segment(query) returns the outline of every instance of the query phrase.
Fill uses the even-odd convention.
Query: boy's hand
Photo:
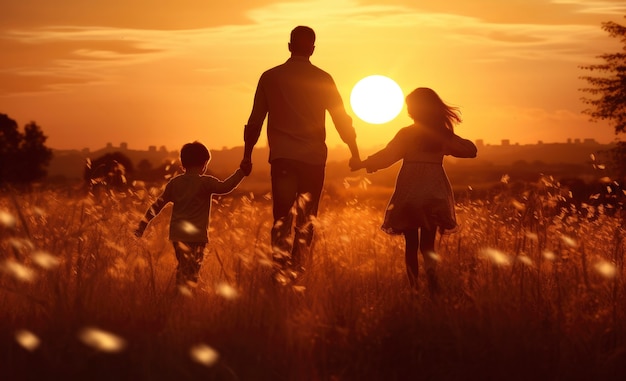
[[[136,230],[134,232],[135,236],[139,238],[142,237],[145,230],[147,226],[147,224],[145,221],[141,221],[138,226]]]
[[[246,176],[250,175],[252,168],[252,163],[250,159],[249,158],[245,158],[241,161],[240,165],[240,169],[243,173]]]

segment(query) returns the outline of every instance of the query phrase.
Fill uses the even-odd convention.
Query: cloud
[[[583,63],[605,51],[608,39],[598,26],[578,22],[581,13],[612,11],[621,7],[616,1],[530,0],[514,7],[499,1],[477,0],[479,6],[453,1],[415,5],[412,1],[398,0],[388,2],[345,0],[316,0],[299,2],[243,1],[227,10],[199,1],[188,0],[174,7],[167,8],[161,4],[148,7],[145,1],[122,3],[116,0],[93,10],[77,0],[66,0],[61,3],[26,0],[22,2],[7,2],[0,7],[13,15],[10,29],[0,35],[0,49],[13,52],[0,65],[0,95],[65,90],[82,84],[113,83],[131,71],[165,61],[176,61],[183,84],[195,82],[191,76],[196,74],[211,84],[228,82],[228,73],[248,67],[285,52],[289,29],[297,24],[308,24],[314,27],[323,41],[322,50],[366,58],[370,55],[402,57],[407,60],[423,60],[422,55],[426,53],[431,61],[457,59],[469,62],[506,64],[512,61],[555,61]],[[526,14],[544,15],[535,24]],[[32,14],[28,20],[26,5]]]
[[[118,0],[96,1],[72,0],[22,0],[0,2],[0,14],[4,16],[1,29],[31,28],[63,26],[90,26],[155,30],[180,30],[213,27],[225,25],[243,25],[251,22],[245,14],[248,9],[274,3],[278,0],[240,0],[226,4],[222,2],[201,0],[158,1],[148,0]]]
[[[558,4],[573,5],[578,8],[576,12],[584,14],[611,15],[623,16],[626,11],[626,3],[622,0],[552,0],[552,3]]]

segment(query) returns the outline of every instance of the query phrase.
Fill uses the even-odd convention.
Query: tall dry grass
[[[271,202],[264,196],[241,193],[221,198],[213,203],[210,237],[198,287],[190,295],[175,290],[173,274],[176,263],[167,235],[168,210],[154,220],[141,240],[131,233],[147,207],[159,190],[137,188],[93,196],[74,191],[42,189],[23,194],[11,193],[0,198],[0,375],[7,380],[41,379],[174,380],[469,380],[622,380],[626,375],[626,316],[623,220],[601,205],[576,205],[564,189],[547,177],[516,192],[503,183],[501,190],[488,199],[476,200],[461,195],[458,206],[459,232],[441,237],[437,242],[438,270],[443,289],[435,301],[428,297],[423,277],[417,295],[409,291],[405,273],[402,238],[385,235],[379,228],[389,191],[354,189],[325,196],[316,224],[316,239],[306,274],[293,285],[282,287],[272,283],[269,241]]]

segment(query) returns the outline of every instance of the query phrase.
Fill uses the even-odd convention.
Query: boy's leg
[[[418,272],[419,268],[418,261],[419,236],[419,229],[410,229],[405,231],[404,230],[405,244],[405,261],[407,273],[410,285],[413,290],[417,290],[418,286]]]
[[[176,256],[178,263],[176,275],[177,286],[185,285],[186,286],[188,282],[192,282],[197,283],[199,271],[204,257],[204,251],[206,244],[204,243],[196,243],[174,242],[174,245]]]

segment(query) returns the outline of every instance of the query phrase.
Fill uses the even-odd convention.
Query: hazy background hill
[[[479,187],[498,182],[504,174],[510,176],[512,181],[535,181],[541,174],[552,175],[558,178],[579,178],[589,182],[601,175],[600,171],[607,152],[614,144],[601,144],[591,139],[581,140],[576,139],[560,143],[543,143],[523,145],[511,144],[506,140],[497,145],[489,145],[477,140],[478,156],[474,159],[458,159],[446,157],[445,167],[455,187]],[[132,149],[122,142],[118,147],[110,143],[103,148],[95,151],[83,150],[54,150],[54,155],[48,170],[48,179],[52,181],[76,181],[82,179],[87,159],[94,160],[108,153],[119,152],[128,157],[133,163],[135,172],[155,168],[170,164],[178,168],[178,150],[169,151],[165,146],[157,147],[152,146],[145,150]],[[355,173],[349,171],[347,163],[350,154],[348,148],[344,146],[330,147],[327,168],[327,187],[351,186],[362,182],[365,177],[374,186],[393,186],[400,163],[373,174],[366,174],[363,170]],[[243,153],[243,147],[224,148],[218,149],[211,149],[212,159],[209,165],[209,172],[221,178],[226,177],[238,167]],[[265,188],[269,189],[269,165],[267,161],[269,154],[268,147],[257,146],[253,153],[254,170],[243,186],[254,189]],[[366,157],[382,147],[361,148],[362,158]]]

